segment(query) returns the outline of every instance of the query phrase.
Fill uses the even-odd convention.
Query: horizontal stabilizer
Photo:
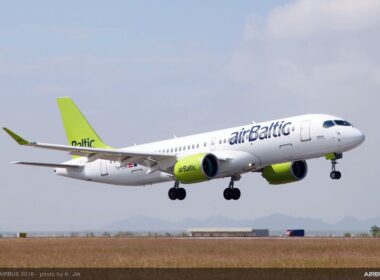
[[[25,162],[17,161],[16,162],[12,162],[12,164],[16,164],[27,165],[44,167],[57,168],[70,168],[79,169],[83,167],[82,165],[63,164],[49,163],[30,162]]]

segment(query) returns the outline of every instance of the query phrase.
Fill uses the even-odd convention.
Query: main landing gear
[[[341,154],[335,154],[334,158],[332,159],[331,160],[332,166],[332,170],[330,174],[330,178],[334,180],[339,180],[341,177],[341,173],[340,171],[336,171],[336,164],[338,164],[337,159],[340,159],[344,156]]]
[[[223,195],[226,200],[232,200],[230,199],[237,200],[240,198],[241,194],[240,189],[238,188],[234,188],[234,181],[236,181],[240,180],[240,175],[236,175],[231,177],[231,180],[228,187],[224,190]]]
[[[170,188],[168,192],[168,195],[171,200],[176,200],[176,199],[180,200],[184,200],[186,196],[186,190],[184,188],[180,188],[179,186],[179,182],[177,180],[174,185],[174,187]]]

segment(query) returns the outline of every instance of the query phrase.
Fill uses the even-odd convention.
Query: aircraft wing
[[[83,157],[87,157],[89,161],[93,161],[98,159],[111,160],[117,161],[125,163],[138,163],[145,166],[150,167],[156,167],[152,172],[158,169],[166,169],[174,164],[176,157],[175,155],[170,155],[158,153],[151,153],[132,151],[117,149],[104,149],[85,147],[54,144],[41,143],[35,142],[30,142],[26,140],[12,131],[7,128],[3,128],[17,143],[21,145],[34,147],[44,149],[63,151],[67,152],[71,155],[74,155]],[[166,164],[159,164],[163,162]],[[160,165],[162,166],[155,166]]]
[[[45,167],[56,168],[68,168],[79,169],[83,167],[83,165],[64,164],[49,163],[31,162],[24,162],[16,161],[11,163],[14,164],[26,165],[35,166]]]

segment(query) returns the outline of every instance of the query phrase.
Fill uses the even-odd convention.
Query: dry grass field
[[[27,238],[23,239],[11,238],[0,238],[0,267],[34,268],[43,267],[102,268],[107,267],[130,268],[184,268],[188,267],[205,268],[265,268],[269,267],[284,268],[295,267],[299,268],[374,267],[380,267],[380,239],[371,238],[353,239],[348,238],[324,239],[282,239],[278,238],[268,239],[222,239],[160,238]]]

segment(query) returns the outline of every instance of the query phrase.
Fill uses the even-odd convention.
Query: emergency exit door
[[[215,151],[216,145],[216,137],[212,137],[210,140],[210,151]]]
[[[107,176],[108,174],[107,163],[109,162],[106,160],[100,160],[100,172],[101,176]]]
[[[310,131],[310,120],[304,120],[301,122],[300,133],[301,141],[304,142],[309,141],[311,140]]]

